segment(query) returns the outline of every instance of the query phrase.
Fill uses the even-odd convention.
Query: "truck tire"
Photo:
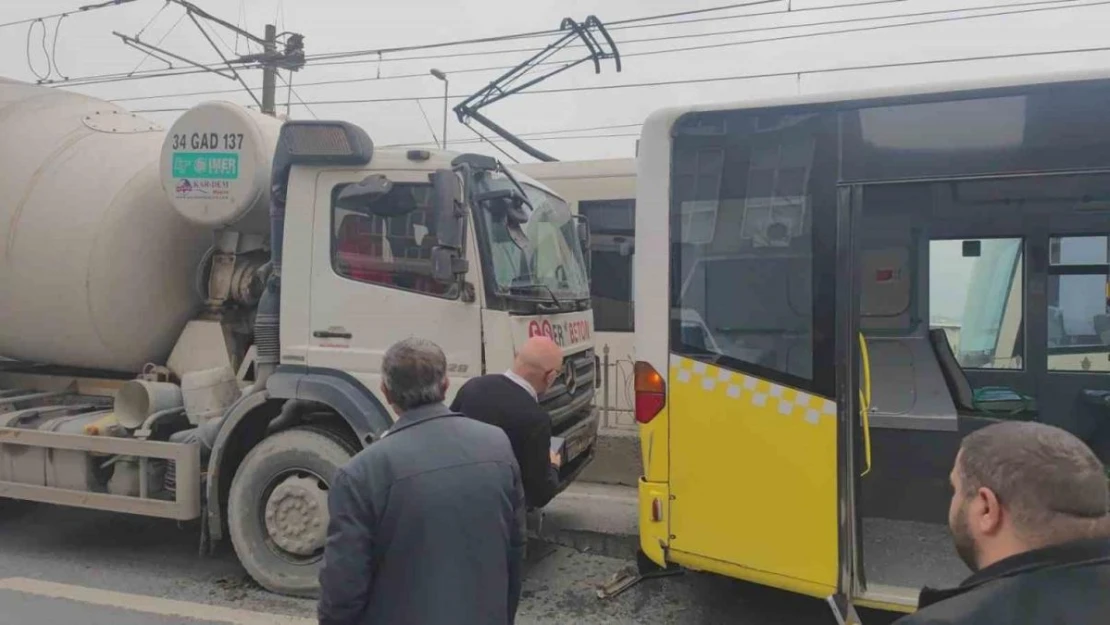
[[[235,473],[229,494],[228,511],[229,534],[238,559],[253,579],[269,591],[279,594],[311,598],[318,594],[318,573],[322,558],[328,518],[327,507],[327,490],[337,469],[346,463],[357,451],[341,435],[322,428],[298,427],[277,433],[263,440],[248,453]]]

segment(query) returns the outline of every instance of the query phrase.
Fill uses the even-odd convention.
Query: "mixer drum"
[[[0,79],[0,356],[31,362],[135,373],[147,362],[163,363],[187,320],[197,311],[200,301],[194,285],[197,265],[212,240],[211,230],[184,219],[171,205],[162,188],[158,163],[165,133],[162,128],[115,105],[80,94]]]

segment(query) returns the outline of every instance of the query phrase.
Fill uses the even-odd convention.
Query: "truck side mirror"
[[[431,257],[432,261],[433,279],[441,284],[450,284],[456,282],[460,276],[468,273],[469,265],[467,259],[461,257],[458,250],[450,247],[437,246],[432,249]]]
[[[392,191],[393,185],[389,179],[379,173],[365,177],[362,181],[345,186],[336,199],[336,206],[342,209],[364,211],[378,199]],[[393,215],[384,215],[388,217]]]
[[[433,185],[435,197],[434,203],[436,226],[436,235],[439,246],[458,250],[462,249],[465,232],[466,216],[462,186],[458,176],[452,169],[439,169],[429,175]]]

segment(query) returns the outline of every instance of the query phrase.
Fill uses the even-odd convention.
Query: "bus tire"
[[[247,454],[233,478],[228,500],[228,529],[234,549],[240,562],[254,580],[266,589],[277,594],[313,598],[319,594],[318,573],[322,558],[327,525],[327,491],[337,469],[345,464],[357,451],[339,434],[319,427],[296,427],[265,438]]]

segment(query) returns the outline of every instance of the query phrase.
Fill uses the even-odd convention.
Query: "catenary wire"
[[[67,17],[71,15],[112,7],[134,2],[137,0],[110,0],[102,3],[84,5],[72,10],[60,12],[48,15],[21,19],[4,23],[0,23],[0,29],[7,27],[29,24],[35,22]]]
[[[624,52],[621,58],[724,47],[730,45],[738,45],[833,34],[848,33],[899,27],[970,19],[1093,6],[1100,4],[1080,4],[1080,0],[1042,0],[1037,2],[1007,3],[977,7],[954,8],[914,14],[861,17],[829,22],[830,25],[865,21],[892,20],[907,17],[964,13],[998,8],[1007,10],[997,12],[972,15],[953,15],[943,18],[908,23],[879,25],[854,29],[802,34],[756,41],[746,41],[639,52]],[[458,58],[539,52],[545,49],[536,47],[462,52],[451,54],[415,55],[377,59],[356,59],[313,63],[314,67],[351,65],[384,62],[396,62],[422,60],[434,60],[446,58]],[[658,40],[712,36],[698,33],[682,35],[640,39],[634,43],[643,43]],[[764,30],[777,30],[783,28],[801,28],[827,25],[821,21],[795,25],[768,27]],[[765,29],[752,29],[746,32],[757,32]],[[721,32],[716,34],[733,34],[730,32]],[[632,42],[618,42],[619,45]]]
[[[350,58],[358,56],[375,56],[400,52],[414,51],[483,43],[493,43],[546,36],[567,32],[561,29],[550,29],[545,30],[435,43],[341,52],[306,55],[306,61],[324,60],[342,58]],[[784,0],[753,0],[749,2],[732,4],[672,14],[639,17],[612,23],[616,24],[665,18],[670,16],[728,10],[748,6],[752,6],[784,2]]]
[[[491,50],[476,52],[366,59],[353,59],[358,56],[378,56],[389,53],[429,49],[440,47],[445,44],[427,44],[427,45],[375,50],[367,50],[306,57],[310,61],[331,61],[313,63],[314,66],[325,66],[421,60],[514,53],[538,52],[544,49],[540,47]],[[820,11],[834,11],[854,8],[905,3],[909,0],[866,0],[859,2],[830,6],[808,7],[790,10],[779,10],[740,14],[690,20],[653,23],[626,23],[638,20],[658,19],[654,16],[609,22],[605,27],[609,30],[615,30],[689,24],[704,21],[718,21],[776,15],[789,15]],[[517,35],[507,35],[502,41],[509,41],[556,33],[561,31],[550,31],[546,33],[525,33]],[[951,8],[942,12],[954,12],[985,9],[992,6],[979,7]],[[862,20],[892,19],[900,16],[897,15],[854,18]],[[1027,3],[1008,3],[999,6],[1016,6],[1022,4],[1040,4],[1044,2]],[[572,48],[585,47],[580,42],[566,46]],[[1079,0],[1045,0],[1055,2],[1075,2]],[[651,41],[657,39],[649,37],[634,42]],[[790,27],[812,26],[817,24],[798,24]],[[712,36],[698,33],[691,33],[690,36]],[[484,43],[472,39],[474,43]]]
[[[812,69],[688,79],[682,79],[608,85],[546,89],[520,92],[516,95],[539,95],[557,93],[587,92],[723,82],[795,76],[799,77],[812,74],[833,73],[934,65],[1015,58],[1033,58],[1069,54],[1083,54],[1110,51],[1110,45],[1093,47],[1026,52],[991,54],[941,59]],[[416,99],[427,101],[442,101],[442,96],[405,96],[397,97],[325,100],[315,100],[307,103],[316,106],[342,105],[410,101]],[[183,112],[190,109],[184,107],[152,109],[137,109],[132,112],[143,113]],[[450,100],[461,100],[467,96],[449,96]]]
[[[826,21],[731,30],[708,33],[683,34],[626,41],[621,44],[737,34],[864,22],[868,21],[902,19],[1013,7],[1013,11],[1031,11],[1036,9],[1025,8],[1019,9],[1025,5],[1053,5],[1038,10],[1070,8],[1080,8],[1099,4],[1076,4],[1077,0],[1047,0],[1020,4],[1009,3],[952,9],[927,11],[897,15],[860,17]],[[390,76],[333,79],[301,83],[299,87],[307,87],[418,78],[427,77],[426,71]],[[118,98],[111,101],[136,101],[177,97],[186,97],[235,93],[238,89],[220,89],[184,93],[156,94]],[[508,70],[516,66],[506,65],[448,70],[446,74],[458,74]],[[954,21],[983,17],[1010,15],[1009,11],[984,14],[954,16],[946,19]],[[907,27],[925,23],[935,23],[935,19],[922,22],[904,22],[874,26],[868,29]],[[861,32],[857,29],[851,29],[794,35],[790,37],[802,37],[817,36],[847,32]],[[779,37],[766,40],[731,42],[710,45],[718,46],[777,41]],[[648,51],[627,53],[623,56],[664,54],[667,50]],[[559,65],[562,61],[551,61],[540,65]],[[676,51],[702,48],[681,48]],[[1055,6],[1065,4],[1070,6]]]

